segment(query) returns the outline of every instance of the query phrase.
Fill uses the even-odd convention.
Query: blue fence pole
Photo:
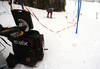
[[[76,31],[76,35],[78,32],[78,26],[80,13],[82,0],[78,0],[78,7],[77,18],[77,22]]]

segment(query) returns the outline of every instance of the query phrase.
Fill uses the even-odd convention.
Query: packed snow
[[[78,34],[74,33],[76,32],[77,14],[77,1],[66,1],[66,12],[62,11],[63,12],[53,12],[53,18],[46,18],[47,14],[47,12],[48,11],[35,8],[25,6],[30,10],[30,12],[35,14],[39,20],[39,22],[34,15],[33,17],[32,15],[33,26],[34,24],[34,30],[38,30],[41,34],[44,34],[45,46],[45,48],[48,48],[48,50],[44,51],[44,57],[43,61],[39,62],[34,66],[36,67],[29,67],[21,64],[15,65],[17,66],[13,69],[100,69],[100,3],[96,2],[87,2],[83,1],[82,4],[81,9],[79,22],[78,29]],[[5,27],[10,27],[15,26],[15,23],[10,10],[10,7],[7,1],[0,1],[0,24],[4,26]],[[21,9],[21,6],[19,5],[14,5],[14,8]],[[10,44],[12,43],[9,41],[4,37]],[[8,53],[8,51],[6,48],[5,51],[7,50]],[[3,53],[7,54],[4,52],[3,52]],[[1,40],[0,42],[2,42]],[[74,12],[76,13],[73,13]]]

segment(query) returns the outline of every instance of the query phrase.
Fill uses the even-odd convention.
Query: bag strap
[[[4,38],[0,37],[0,39],[2,39],[7,45],[12,46],[7,42],[6,42]]]
[[[11,8],[11,10],[14,10],[12,6],[12,1],[11,0],[7,0],[9,1],[9,4]],[[20,1],[22,8],[22,10],[27,11],[24,9],[23,2],[22,0],[21,0]]]
[[[22,8],[23,9],[24,9],[23,2],[22,0],[20,0],[20,1]]]
[[[7,0],[9,1],[9,4],[11,8],[11,10],[14,10],[12,6],[12,4],[11,0]]]
[[[26,11],[24,8],[23,3],[23,2],[24,1],[20,0],[21,5],[23,10]]]

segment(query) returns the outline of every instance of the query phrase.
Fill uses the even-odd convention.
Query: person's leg
[[[51,11],[50,18],[52,18],[52,13]]]
[[[47,17],[49,17],[49,11],[47,14]]]

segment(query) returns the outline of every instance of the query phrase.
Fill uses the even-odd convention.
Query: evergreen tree
[[[53,8],[55,12],[56,11],[64,11],[65,9],[66,0],[23,0],[24,5],[30,6],[36,8],[42,9]],[[17,1],[20,5],[20,0],[14,0]]]

